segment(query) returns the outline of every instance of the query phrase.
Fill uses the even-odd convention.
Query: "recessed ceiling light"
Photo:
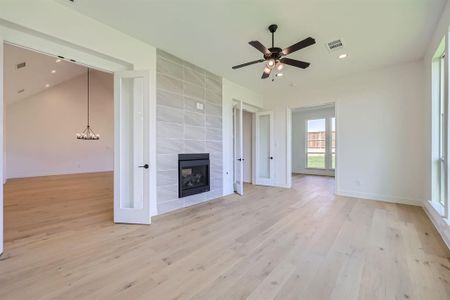
[[[339,57],[337,58],[342,59],[347,58],[348,55],[346,53],[339,55]]]
[[[51,73],[54,74],[56,73],[56,70],[52,70]]]
[[[279,77],[283,76],[283,73],[277,73],[276,76]]]
[[[50,87],[50,84],[46,84],[45,86],[46,88]]]

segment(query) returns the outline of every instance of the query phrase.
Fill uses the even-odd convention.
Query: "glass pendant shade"
[[[98,140],[100,139],[100,135],[95,133],[90,126],[90,70],[88,67],[87,76],[87,125],[85,129],[80,133],[76,133],[76,138],[82,140]]]

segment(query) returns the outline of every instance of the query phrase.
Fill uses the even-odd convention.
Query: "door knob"
[[[141,166],[138,166],[139,168],[143,168],[148,169],[149,167],[149,165],[147,164],[145,164]]]

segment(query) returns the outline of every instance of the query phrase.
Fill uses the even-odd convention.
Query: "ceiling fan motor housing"
[[[282,49],[278,47],[277,47],[268,48],[269,52],[270,50],[270,54],[264,54],[264,57],[266,60],[270,59],[279,60],[282,56]]]

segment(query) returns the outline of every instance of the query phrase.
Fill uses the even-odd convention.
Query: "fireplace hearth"
[[[201,193],[206,192],[210,190],[210,162],[208,153],[200,153],[196,154],[178,154],[179,178],[178,182],[179,186],[179,198]]]

